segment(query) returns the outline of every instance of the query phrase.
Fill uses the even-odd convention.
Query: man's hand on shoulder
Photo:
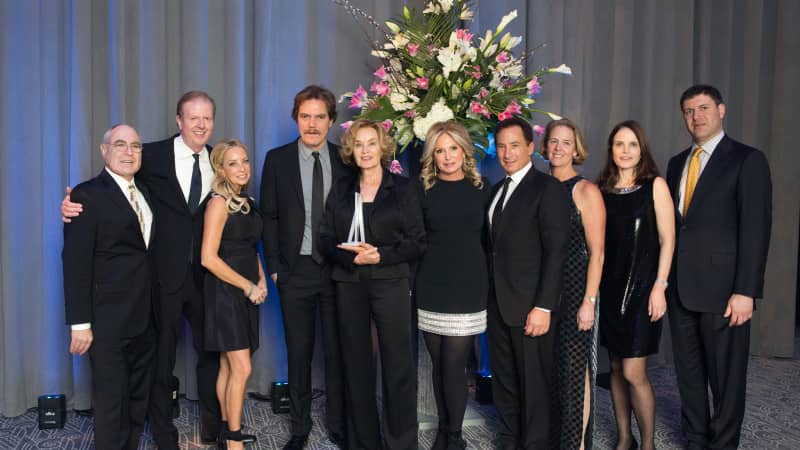
[[[71,223],[71,218],[76,217],[82,212],[82,205],[79,203],[75,203],[71,202],[70,197],[72,190],[68,185],[66,188],[66,194],[61,204],[62,221],[65,223]]]
[[[87,329],[83,330],[72,330],[71,334],[70,353],[81,355],[85,354],[89,349],[93,341],[93,334],[91,329]]]
[[[551,318],[551,312],[546,311],[536,308],[532,308],[527,317],[524,331],[525,335],[534,337],[541,336],[547,333],[549,330]]]
[[[729,326],[739,326],[744,324],[752,318],[754,307],[754,301],[753,297],[746,296],[734,293],[730,298],[723,316],[730,319]]]

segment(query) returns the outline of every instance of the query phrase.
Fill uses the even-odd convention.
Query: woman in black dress
[[[611,367],[611,391],[618,433],[617,449],[636,448],[636,443],[632,436],[630,412],[632,408],[637,420],[643,449],[652,449],[654,445],[655,411],[655,397],[646,372],[646,357],[657,352],[661,330],[661,319],[666,310],[665,290],[672,260],[675,240],[674,223],[674,207],[665,180],[658,175],[644,130],[637,122],[628,120],[615,126],[608,137],[607,161],[597,181],[603,193],[607,211],[605,259],[600,290],[600,342],[608,348]]]
[[[543,138],[544,155],[549,161],[551,175],[561,181],[570,195],[570,234],[569,251],[564,270],[563,287],[560,305],[561,309],[556,346],[557,393],[555,397],[558,414],[553,421],[553,448],[569,449],[592,449],[592,436],[594,404],[594,392],[597,364],[597,322],[598,294],[603,265],[606,213],[602,195],[597,186],[582,177],[574,168],[585,161],[587,153],[580,130],[568,118],[548,122]]]
[[[207,350],[220,352],[220,368],[217,380],[217,395],[221,408],[223,427],[220,434],[220,443],[230,449],[243,449],[243,441],[254,442],[254,436],[241,434],[241,416],[246,384],[251,371],[251,353],[258,348],[258,306],[266,299],[267,291],[264,273],[257,250],[257,243],[262,233],[262,220],[252,199],[246,196],[245,189],[250,178],[251,170],[245,146],[238,140],[221,141],[213,148],[210,159],[215,172],[211,196],[206,207],[201,254],[201,264],[209,270],[204,281],[205,327],[205,346]]]
[[[416,374],[412,350],[411,307],[409,292],[410,262],[419,258],[425,248],[425,234],[418,201],[406,178],[390,173],[387,169],[395,144],[380,123],[357,119],[343,136],[340,154],[344,163],[361,169],[353,176],[340,179],[332,188],[326,203],[326,211],[320,227],[320,243],[326,258],[334,263],[331,276],[336,285],[336,302],[349,407],[355,431],[349,438],[350,447],[364,449],[417,449]],[[375,373],[370,326],[372,318],[377,330],[382,370],[384,415],[383,446],[375,393]],[[364,235],[354,236],[350,228],[359,230],[357,216],[362,219]]]
[[[455,121],[434,123],[427,134],[421,164],[420,180],[415,182],[423,212],[428,249],[420,262],[415,283],[418,312],[418,325],[423,334],[431,357],[434,394],[437,404],[439,430],[432,449],[439,450],[464,449],[467,445],[460,434],[467,401],[467,383],[465,371],[468,356],[474,342],[474,336],[486,330],[486,304],[488,292],[488,275],[482,238],[486,219],[485,213],[491,194],[490,186],[477,171],[473,147],[466,129]]]

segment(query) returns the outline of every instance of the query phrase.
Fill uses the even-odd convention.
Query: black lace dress
[[[591,450],[593,421],[595,382],[597,366],[597,319],[591,330],[585,331],[578,330],[576,317],[585,295],[587,266],[589,257],[581,215],[574,202],[572,195],[575,185],[582,180],[582,176],[578,175],[562,183],[570,194],[570,235],[567,260],[564,269],[563,284],[560,305],[558,332],[556,343],[556,355],[557,393],[554,407],[558,413],[554,415],[552,436],[554,441],[551,448],[570,449],[578,449],[580,445],[583,429],[584,390],[586,371],[589,371],[591,386],[589,399],[590,410],[585,439],[585,448]],[[597,304],[594,317],[598,316]]]
[[[204,281],[205,329],[205,350],[222,352],[248,348],[253,352],[259,347],[259,309],[244,294],[242,290],[219,279],[211,273],[207,271]],[[231,268],[255,284],[259,281],[257,244],[262,234],[262,219],[253,199],[249,199],[250,209],[248,214],[237,213],[229,214],[222,233],[218,254]]]
[[[604,267],[600,290],[600,342],[615,355],[622,358],[644,357],[658,352],[662,321],[651,322],[648,314],[649,296],[657,277],[660,248],[653,197],[653,182],[652,180],[631,191],[603,193],[607,214]]]

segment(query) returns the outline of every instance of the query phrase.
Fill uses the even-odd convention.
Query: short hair
[[[718,89],[710,85],[702,84],[698,84],[690,87],[684,91],[680,98],[679,107],[682,112],[683,110],[683,105],[685,101],[699,95],[705,94],[709,96],[715,103],[717,105],[724,103],[721,94]]]
[[[336,100],[334,94],[328,89],[318,85],[308,85],[296,94],[292,111],[292,117],[296,122],[298,118],[299,109],[302,103],[309,100],[319,100],[325,103],[328,115],[331,121],[335,121],[337,117],[336,104]]]
[[[215,117],[216,111],[216,105],[214,99],[210,95],[203,91],[195,90],[184,93],[177,102],[176,113],[177,116],[182,116],[182,109],[184,104],[197,99],[203,99],[211,103],[212,107],[212,117]]]
[[[517,126],[521,128],[526,144],[529,144],[533,142],[533,131],[530,123],[520,117],[512,116],[512,117],[504,120],[498,123],[496,127],[494,132],[495,138],[499,135],[501,131],[510,128]]]
[[[633,120],[626,120],[614,126],[608,137],[607,144],[607,159],[596,181],[601,190],[605,192],[611,192],[616,184],[619,180],[619,169],[614,162],[613,155],[613,144],[615,135],[623,128],[630,129],[635,135],[639,144],[640,152],[640,160],[635,169],[635,184],[640,185],[660,175],[650,150],[648,139],[642,126],[637,122]]]
[[[120,126],[125,124],[120,123],[116,123],[118,124],[114,124],[103,134],[102,143],[105,144],[109,144],[110,137],[113,130]]]
[[[478,189],[482,189],[483,185],[481,176],[477,169],[476,157],[474,156],[475,150],[467,129],[461,124],[453,119],[448,121],[434,123],[430,128],[426,136],[423,154],[420,160],[421,165],[420,176],[424,189],[427,190],[433,187],[436,182],[437,178],[435,167],[434,154],[436,142],[442,134],[447,134],[461,147],[464,154],[464,158],[462,169],[466,178]]]
[[[381,165],[385,168],[389,167],[391,161],[391,157],[396,150],[395,140],[388,133],[380,122],[364,119],[358,119],[352,123],[350,127],[341,137],[340,157],[343,163],[347,165],[356,165],[353,159],[353,150],[355,142],[355,137],[358,131],[363,128],[371,128],[375,130],[378,136],[378,143],[381,150]]]
[[[573,164],[579,165],[586,161],[588,154],[580,129],[570,120],[566,118],[563,118],[558,120],[552,120],[547,124],[543,135],[542,146],[544,156],[549,160],[549,155],[546,154],[548,141],[552,132],[556,127],[561,126],[571,129],[574,135],[575,144],[575,148],[577,155],[572,158]]]

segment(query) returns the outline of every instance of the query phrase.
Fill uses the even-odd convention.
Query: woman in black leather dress
[[[632,408],[637,420],[643,449],[654,449],[655,397],[646,372],[646,357],[657,352],[661,331],[661,319],[666,310],[665,290],[670,269],[675,242],[674,221],[674,207],[665,180],[659,176],[644,130],[637,122],[629,120],[615,126],[608,137],[607,160],[597,182],[603,192],[607,213],[605,256],[600,292],[600,343],[608,348],[611,366],[611,389],[618,434],[617,449],[635,448],[636,444],[632,436],[630,414]]]
[[[349,407],[355,431],[349,438],[350,448],[376,449],[417,449],[416,372],[412,354],[411,305],[409,291],[410,262],[417,259],[425,250],[425,234],[418,202],[406,178],[390,173],[387,169],[395,144],[380,123],[358,119],[342,137],[341,157],[345,164],[358,166],[359,170],[355,175],[338,180],[330,192],[320,230],[321,247],[327,259],[333,262],[332,279],[336,285],[336,303]],[[382,370],[384,415],[383,444],[375,393],[375,374],[370,327],[371,318],[377,330]],[[353,242],[349,232],[356,212],[357,198],[362,206],[364,235],[358,238],[360,242]]]

